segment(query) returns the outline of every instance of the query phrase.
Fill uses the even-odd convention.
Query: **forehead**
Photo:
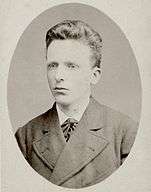
[[[71,59],[76,61],[77,60],[89,60],[91,55],[91,50],[89,46],[85,44],[81,41],[75,40],[54,40],[49,46],[47,52],[47,59],[50,60],[60,59],[61,60],[69,60]]]

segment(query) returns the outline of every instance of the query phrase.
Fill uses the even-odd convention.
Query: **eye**
[[[54,62],[52,62],[47,65],[48,69],[53,69],[57,67],[58,65],[58,63]]]
[[[77,68],[79,67],[75,64],[70,62],[66,64],[68,68],[73,69]]]

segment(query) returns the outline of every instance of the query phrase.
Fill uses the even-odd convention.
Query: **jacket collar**
[[[78,125],[76,129],[67,144],[66,143],[62,132],[60,127],[57,113],[56,109],[54,105],[51,111],[48,116],[49,116],[50,120],[48,125],[42,128],[43,132],[48,133],[42,136],[40,140],[34,142],[34,148],[39,157],[46,163],[49,168],[53,169],[53,172],[50,177],[50,181],[58,185],[62,185],[65,182],[70,178],[91,161],[100,153],[105,149],[108,143],[107,139],[103,135],[104,125],[103,120],[104,122],[103,108],[91,97],[89,104]]]
[[[42,123],[40,123],[40,133],[38,133],[33,143],[33,147],[35,151],[37,154],[49,168],[53,170],[58,157],[63,149],[66,143],[63,133],[60,126],[57,112],[56,107],[56,103],[54,103],[53,107],[44,114],[42,115],[41,120]]]

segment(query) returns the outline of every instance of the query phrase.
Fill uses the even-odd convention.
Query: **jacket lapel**
[[[42,134],[41,133],[41,137],[37,139],[33,142],[33,147],[36,153],[47,166],[52,170],[54,169],[55,165],[56,162],[58,158],[66,143],[62,132],[60,127],[57,113],[55,103],[53,107],[51,110],[50,110],[47,116],[48,117],[44,119],[43,124],[42,124],[40,129]]]
[[[108,143],[108,142],[105,137],[104,139],[103,132],[103,109],[101,112],[98,108],[96,101],[92,98],[91,98],[89,104],[74,133],[71,137],[69,141],[64,148],[57,161],[55,167],[51,176],[50,181],[58,185],[61,185],[70,178],[77,173],[100,153],[105,149]],[[101,134],[96,134],[95,130],[100,130],[99,133]]]

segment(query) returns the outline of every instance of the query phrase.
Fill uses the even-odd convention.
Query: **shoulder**
[[[55,106],[52,107],[52,108],[41,114],[32,119],[24,125],[23,126],[18,128],[15,134],[15,136],[24,137],[28,135],[29,135],[29,134],[34,136],[35,133],[37,133],[37,134],[41,132],[41,128],[49,123],[50,119],[54,116],[53,115],[55,108]]]
[[[113,129],[117,129],[114,131],[126,133],[127,131],[131,132],[135,132],[136,133],[138,127],[138,123],[129,116],[123,113],[108,106],[100,103],[94,99],[93,100],[95,112],[96,110],[98,114],[100,110],[101,117],[102,115],[103,122],[105,126],[112,127]]]

